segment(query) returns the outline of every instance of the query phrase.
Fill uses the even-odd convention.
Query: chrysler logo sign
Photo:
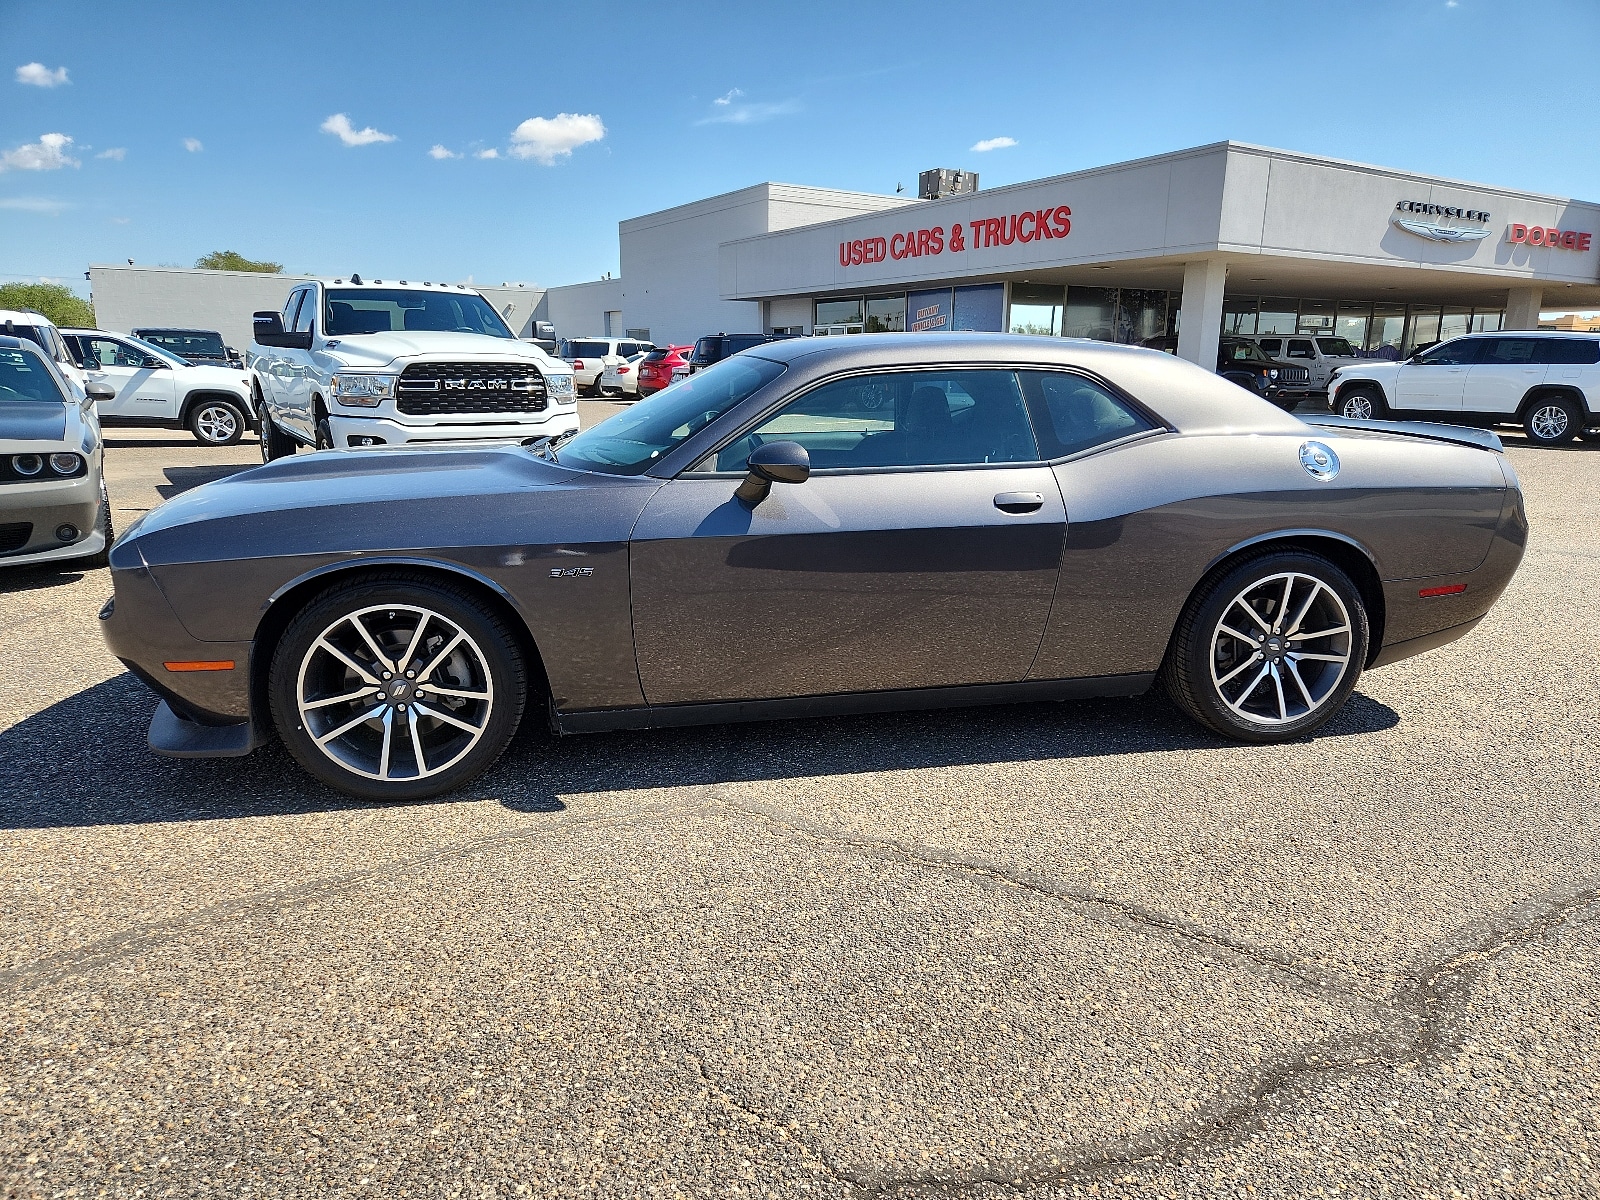
[[[1438,242],[1454,242],[1477,241],[1488,237],[1490,232],[1486,224],[1491,216],[1487,211],[1403,200],[1397,203],[1395,211],[1391,218],[1394,225],[1407,232]],[[1453,219],[1477,223],[1464,226],[1444,223]]]

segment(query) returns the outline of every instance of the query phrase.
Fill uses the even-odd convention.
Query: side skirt
[[[553,730],[562,735],[629,729],[644,729],[1005,704],[1141,695],[1149,689],[1154,679],[1153,672],[1088,678],[785,698],[594,710],[551,711]]]

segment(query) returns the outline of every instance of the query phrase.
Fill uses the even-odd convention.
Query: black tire
[[[505,750],[520,723],[526,701],[526,668],[516,639],[495,613],[466,589],[417,576],[398,574],[336,587],[315,599],[292,620],[275,651],[267,683],[274,726],[291,754],[308,773],[332,787],[366,800],[401,801],[428,798],[464,785],[487,769]],[[354,613],[389,657],[382,664],[348,621]],[[325,637],[361,665],[365,678],[317,644]],[[349,694],[360,699],[301,710],[302,675],[309,702]],[[430,616],[409,664],[404,656],[422,612]],[[414,667],[419,660],[424,668],[414,680],[403,681],[398,667]],[[432,692],[442,678],[455,689],[449,697]],[[418,771],[417,743],[425,770]],[[454,723],[434,715],[436,711],[456,719]],[[349,733],[330,738],[343,725]],[[370,705],[373,716],[360,721]]]
[[[1580,436],[1585,443],[1600,443],[1600,429],[1594,430],[1586,430]]]
[[[1314,731],[1337,713],[1355,686],[1367,658],[1370,626],[1361,593],[1341,569],[1320,556],[1300,551],[1271,551],[1238,563],[1205,581],[1191,598],[1178,622],[1161,674],[1162,687],[1177,706],[1198,723],[1228,738],[1261,743],[1289,740]],[[1305,641],[1284,635],[1297,629],[1324,635]],[[1284,581],[1292,583],[1288,605],[1282,603]],[[1248,607],[1261,620],[1253,622],[1239,608]],[[1257,637],[1254,643],[1222,628]],[[1304,604],[1303,621],[1294,623]],[[1341,635],[1323,632],[1341,627]]]
[[[236,401],[217,397],[206,397],[192,402],[187,419],[187,425],[195,440],[203,445],[215,447],[231,446],[239,442],[248,426],[248,421],[242,408]]]
[[[260,439],[262,460],[265,464],[293,455],[296,451],[298,445],[293,438],[278,428],[269,414],[263,406],[261,410],[261,426]]]
[[[1391,413],[1380,390],[1374,386],[1353,385],[1344,389],[1337,394],[1337,405],[1334,409],[1336,415],[1352,419],[1377,420],[1387,419]]]
[[[99,552],[79,559],[71,560],[67,565],[74,569],[87,571],[106,568],[109,564],[109,555],[115,537],[108,491],[102,477],[100,488],[101,501],[97,516],[97,524],[104,537],[104,544]]]
[[[327,415],[319,403],[317,407],[314,425],[316,442],[314,447],[317,451],[336,448],[331,428],[331,424]]]
[[[1583,431],[1585,416],[1574,401],[1564,396],[1545,396],[1532,401],[1524,412],[1523,428],[1530,441],[1539,446],[1552,447],[1566,444]]]

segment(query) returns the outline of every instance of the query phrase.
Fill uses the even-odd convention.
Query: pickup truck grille
[[[544,378],[537,368],[528,363],[463,363],[423,363],[410,365],[402,374],[397,387],[397,408],[400,413],[415,416],[540,412],[546,409],[548,402]]]
[[[1307,384],[1310,379],[1310,373],[1308,368],[1296,366],[1279,366],[1279,383],[1284,385]]]

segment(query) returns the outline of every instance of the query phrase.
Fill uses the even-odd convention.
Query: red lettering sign
[[[969,221],[965,229],[962,225],[924,227],[896,233],[886,239],[881,237],[839,242],[839,265],[846,267],[938,255],[976,249],[1066,238],[1071,230],[1071,208],[1065,205]]]
[[[1591,248],[1593,235],[1587,232],[1526,225],[1514,223],[1507,228],[1506,241],[1512,244],[1524,244],[1532,246],[1544,246],[1586,252]]]

